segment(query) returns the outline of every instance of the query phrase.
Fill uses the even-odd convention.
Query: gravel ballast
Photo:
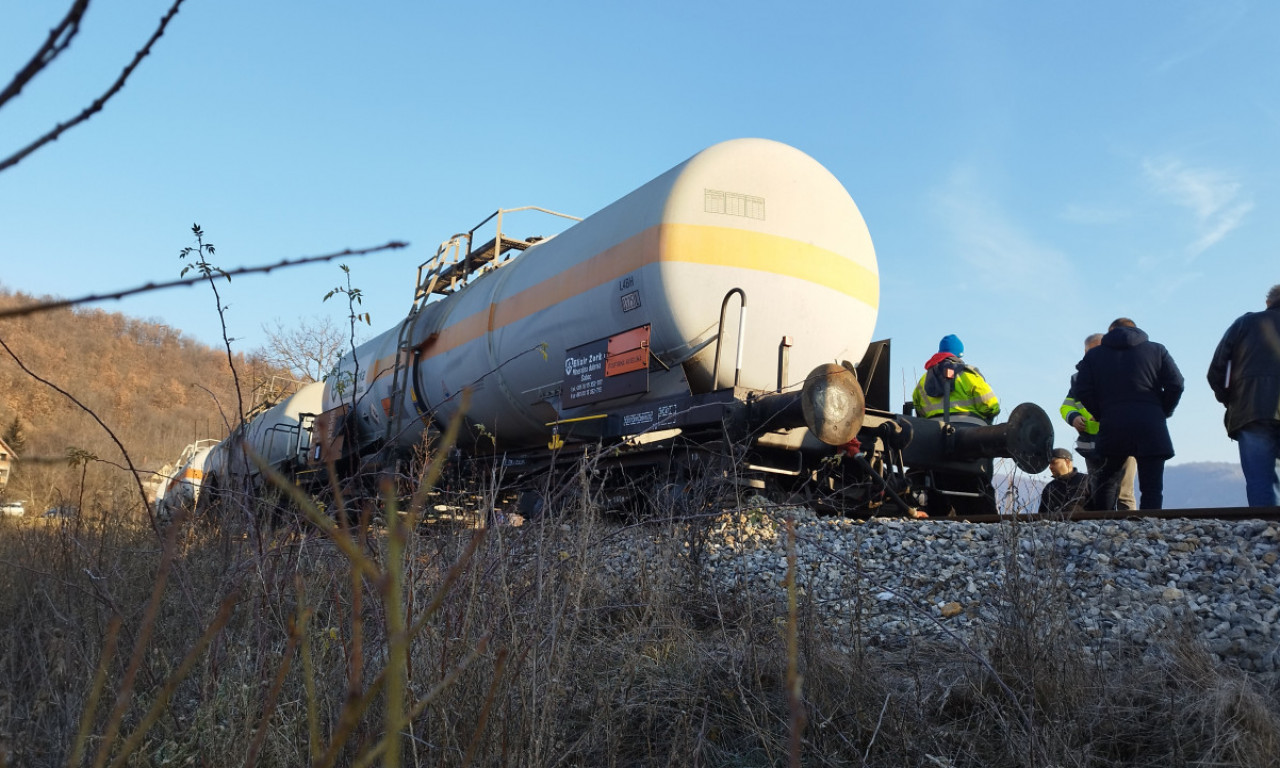
[[[1159,639],[1175,635],[1200,641],[1214,659],[1269,678],[1280,672],[1280,525],[1269,521],[1137,520],[979,524],[877,517],[866,521],[818,516],[805,508],[760,506],[687,527],[684,541],[673,543],[655,527],[637,526],[610,537],[603,560],[616,575],[628,580],[668,562],[673,554],[689,567],[673,570],[697,577],[703,584],[766,605],[785,606],[787,563],[786,518],[795,523],[797,589],[810,613],[837,639],[890,648],[923,639],[967,643],[1007,628],[1010,620],[1041,624],[1047,632],[1064,627],[1079,634],[1085,651],[1107,661],[1122,653],[1128,658],[1158,653]]]

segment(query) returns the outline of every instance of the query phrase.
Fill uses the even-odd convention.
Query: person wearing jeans
[[[1280,422],[1273,421],[1269,424],[1255,422],[1244,427],[1236,434],[1242,469],[1245,478],[1247,497],[1250,506],[1276,506],[1280,493]]]
[[[1229,436],[1237,441],[1249,506],[1276,506],[1280,495],[1280,284],[1271,287],[1266,297],[1266,309],[1241,315],[1227,330],[1215,351],[1208,370],[1208,382],[1218,400],[1226,406],[1226,428]]]

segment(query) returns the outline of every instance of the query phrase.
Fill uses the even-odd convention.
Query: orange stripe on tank
[[[875,309],[880,298],[877,272],[831,251],[790,238],[731,228],[669,223],[650,228],[586,260],[444,328],[424,354],[425,358],[451,351],[496,330],[510,325],[643,267],[660,262],[681,262],[754,270],[804,280],[843,293]],[[536,251],[522,258],[537,258]]]
[[[512,295],[498,304],[493,325],[498,328],[520,321],[536,313],[614,280],[656,261],[644,256],[657,253],[661,239],[660,227],[652,227],[602,252],[582,263],[569,267],[562,273]]]

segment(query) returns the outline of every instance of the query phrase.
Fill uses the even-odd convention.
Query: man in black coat
[[[1069,396],[1083,403],[1100,423],[1097,447],[1104,460],[1094,475],[1090,507],[1099,510],[1115,510],[1124,458],[1132,455],[1137,461],[1140,509],[1160,509],[1163,505],[1163,471],[1165,462],[1175,454],[1167,424],[1184,391],[1184,379],[1164,345],[1154,342],[1128,318],[1120,318],[1113,322],[1100,345],[1088,351],[1077,365],[1077,374]]]
[[[1241,315],[1227,330],[1215,351],[1208,372],[1208,381],[1217,399],[1227,407],[1225,422],[1228,435],[1237,441],[1249,506],[1275,506],[1280,495],[1280,357],[1280,284],[1271,288],[1266,298],[1266,310]]]

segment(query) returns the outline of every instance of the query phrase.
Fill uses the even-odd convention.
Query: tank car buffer
[[[737,139],[709,147],[581,221],[546,209],[523,209],[574,221],[557,234],[543,238],[511,236],[508,209],[451,238],[418,271],[410,310],[401,322],[346,355],[327,381],[307,455],[308,466],[384,467],[393,472],[423,444],[424,433],[443,430],[456,418],[465,423],[457,448],[474,466],[504,464],[507,477],[562,471],[585,456],[593,468],[634,487],[637,477],[657,476],[670,488],[708,477],[783,497],[813,497],[849,513],[927,509],[932,513],[983,503],[993,457],[1009,456],[1028,472],[1047,467],[1052,430],[1047,416],[1034,405],[1021,406],[1008,424],[990,427],[945,423],[890,411],[887,342],[871,342],[881,296],[876,254],[860,211],[841,183],[817,161],[787,145],[761,139]],[[459,394],[471,392],[465,412]]]

